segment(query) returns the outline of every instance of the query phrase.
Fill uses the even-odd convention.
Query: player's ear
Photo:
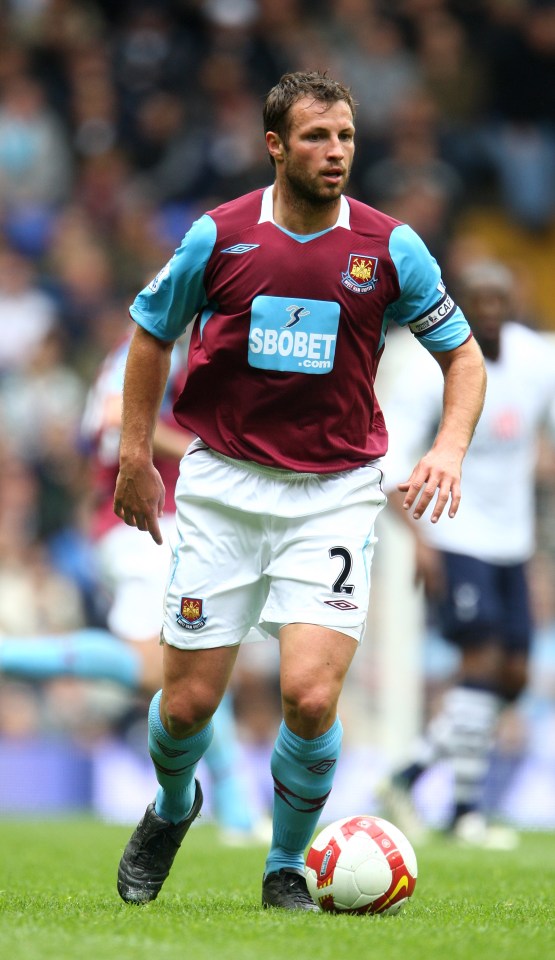
[[[272,157],[274,161],[279,162],[283,160],[284,154],[284,146],[282,141],[278,134],[269,130],[266,134],[266,140],[267,148],[271,157]]]

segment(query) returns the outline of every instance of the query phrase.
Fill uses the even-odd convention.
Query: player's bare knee
[[[332,702],[326,690],[317,688],[312,690],[302,690],[283,695],[283,705],[284,717],[286,724],[292,731],[305,738],[310,739],[320,735],[330,726],[330,717],[335,716],[335,702]]]
[[[175,693],[171,693],[165,697],[162,711],[164,725],[168,733],[175,739],[183,739],[193,735],[203,729],[210,720],[216,708],[211,694],[207,696]]]

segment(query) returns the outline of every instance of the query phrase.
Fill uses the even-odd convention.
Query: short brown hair
[[[312,72],[294,72],[284,74],[279,81],[268,93],[265,100],[263,112],[264,132],[273,131],[286,143],[289,126],[289,119],[288,114],[292,105],[304,97],[313,97],[314,100],[330,105],[339,101],[345,101],[355,117],[355,102],[348,87],[318,71]]]

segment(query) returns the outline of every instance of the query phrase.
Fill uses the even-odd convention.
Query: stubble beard
[[[349,179],[349,173],[336,185],[327,188],[317,186],[316,182],[309,179],[305,176],[298,174],[295,170],[288,169],[285,174],[285,178],[290,202],[297,207],[322,210],[335,205],[345,190]]]

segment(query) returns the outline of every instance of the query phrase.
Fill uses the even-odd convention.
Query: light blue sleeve
[[[182,335],[187,326],[198,312],[207,302],[204,280],[204,273],[216,241],[217,229],[211,217],[205,214],[193,224],[173,256],[152,281],[137,296],[130,308],[131,317],[146,330],[161,340],[173,341]]]
[[[402,326],[408,326],[417,339],[430,351],[444,352],[455,348],[467,340],[471,333],[468,323],[461,310],[448,295],[442,282],[440,268],[422,240],[407,224],[395,227],[391,234],[389,246],[390,254],[397,271],[401,293],[399,298],[386,309],[385,320],[392,320]]]

